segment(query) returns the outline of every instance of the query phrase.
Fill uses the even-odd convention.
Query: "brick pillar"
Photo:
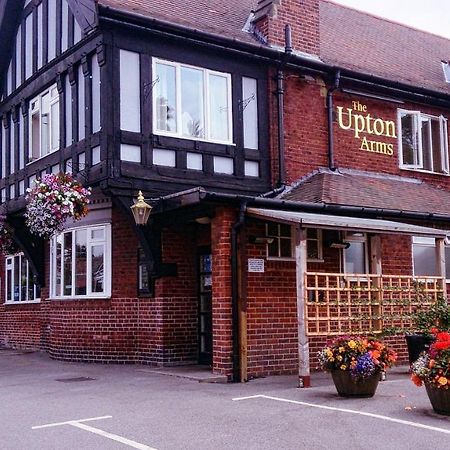
[[[231,377],[232,373],[232,301],[231,297],[232,293],[231,260],[231,228],[237,217],[237,211],[230,208],[221,207],[216,209],[216,214],[211,223],[211,243],[213,260],[212,269],[212,283],[213,339],[213,372]]]

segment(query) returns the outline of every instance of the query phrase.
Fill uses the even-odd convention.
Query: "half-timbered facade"
[[[2,266],[0,344],[44,349],[53,357],[66,360],[138,362],[161,365],[202,363],[233,380],[298,371],[306,384],[317,348],[331,335],[343,332],[379,332],[388,327],[410,327],[410,311],[446,295],[446,280],[450,275],[447,241],[450,217],[448,122],[450,98],[447,76],[449,41],[340,6],[326,0],[214,2],[183,5],[179,2],[102,0],[3,0],[0,11],[1,152],[0,157],[2,210],[21,252],[5,256]],[[69,172],[94,190],[89,214],[47,242],[31,235],[24,222],[25,193],[44,173]],[[140,189],[153,208],[147,226],[136,226],[130,208]],[[408,52],[400,45],[406,38],[421,45]]]

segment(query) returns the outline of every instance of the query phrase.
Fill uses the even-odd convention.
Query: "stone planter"
[[[350,371],[335,370],[331,372],[332,378],[339,396],[343,397],[364,398],[370,398],[375,394],[380,378],[380,371],[375,372],[372,376],[362,380],[357,381],[353,380],[350,374]]]
[[[450,415],[450,389],[437,388],[432,385],[428,383],[425,383],[426,390],[432,406],[434,411],[439,414],[446,415]]]

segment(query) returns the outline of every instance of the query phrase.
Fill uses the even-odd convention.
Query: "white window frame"
[[[360,232],[362,233],[357,232],[353,233],[349,232],[350,233],[346,233],[343,240],[349,243],[351,247],[352,242],[358,242],[364,244],[364,259],[365,273],[358,273],[348,272],[345,254],[347,250],[346,248],[343,249],[342,256],[344,274],[348,279],[353,280],[362,280],[365,278],[359,277],[353,277],[353,275],[366,275],[370,273],[369,266],[368,244],[369,242],[367,233]]]
[[[398,115],[397,119],[399,132],[398,135],[399,161],[399,167],[402,169],[406,169],[418,171],[422,171],[428,173],[435,173],[443,175],[449,175],[449,159],[448,136],[448,120],[443,116],[435,116],[421,113],[420,111],[410,110],[398,109]],[[440,142],[442,167],[440,172],[423,168],[423,160],[422,135],[419,131],[419,125],[422,119],[430,119],[439,120],[440,126]],[[404,164],[403,159],[402,125],[401,120],[406,115],[413,116],[413,130],[417,136],[417,141],[413,144],[417,146],[417,161],[413,164]],[[431,167],[433,167],[433,155],[432,151],[430,155],[431,163]],[[430,126],[429,135],[430,142],[432,143],[431,128]]]
[[[60,110],[61,106],[60,101],[60,96],[56,84],[54,84],[42,92],[30,101],[29,112],[29,162],[33,162],[54,152],[59,150],[61,141],[60,130]],[[49,102],[48,120],[49,124],[48,131],[48,149],[42,149],[42,121],[43,117],[42,110],[42,99],[47,93],[50,97]],[[33,158],[33,116],[37,114],[39,115],[39,156]],[[58,105],[57,123],[53,124],[51,112],[54,105]],[[53,142],[52,135],[53,137],[53,128],[56,124],[57,130],[57,142]],[[33,103],[35,106],[33,109]]]
[[[152,64],[153,82],[153,97],[152,101],[153,107],[153,133],[157,135],[173,137],[184,139],[222,144],[230,145],[234,145],[233,140],[232,89],[231,74],[212,70],[187,64],[175,62],[157,58],[153,58]],[[191,137],[182,134],[181,88],[181,67],[202,71],[203,75],[203,111],[205,134],[205,138]],[[156,76],[156,67],[157,63],[175,67],[176,97],[176,116],[177,130],[176,132],[160,130],[157,127],[156,83],[158,83]],[[218,140],[210,138],[210,129],[209,125],[210,119],[209,82],[210,75],[216,75],[226,78],[227,82],[228,121],[228,140]]]
[[[322,238],[323,230],[319,228],[309,228],[317,231],[317,238],[311,239],[313,238],[307,238],[307,252],[308,250],[308,243],[313,242],[317,243],[317,258],[307,258],[307,262],[323,262],[323,240]],[[306,233],[308,232],[307,230]]]
[[[415,275],[414,252],[414,246],[429,247],[435,249],[436,245],[435,238],[416,236],[412,236],[411,245],[411,255],[412,261],[413,277],[420,277],[426,279],[427,275]],[[445,247],[444,251],[446,252],[450,247],[450,238],[445,238]],[[446,273],[446,283],[450,283],[450,278],[448,278]],[[430,277],[435,275],[429,275]],[[436,271],[436,265],[435,268]]]
[[[51,258],[50,271],[50,298],[54,300],[69,299],[85,299],[110,298],[111,294],[112,266],[111,224],[96,224],[93,225],[69,228],[65,230],[59,235],[52,238],[50,242],[50,254]],[[60,277],[60,292],[56,293],[56,265],[57,249],[56,242],[56,238],[68,233],[72,233],[72,259],[71,276],[72,282],[70,295],[63,295],[64,285],[63,257],[61,258]],[[87,239],[86,252],[86,295],[75,295],[75,275],[76,271],[75,250],[75,231],[86,230]],[[96,245],[104,245],[104,267],[103,271],[104,283],[104,292],[98,293],[92,293],[91,289],[92,283],[92,269],[91,248]],[[92,239],[91,234],[94,229],[104,229],[104,239]],[[64,250],[64,238],[61,250],[62,255]]]
[[[31,269],[28,261],[25,257],[23,253],[19,253],[12,255],[7,255],[5,258],[5,300],[4,304],[11,304],[16,305],[21,304],[40,303],[40,297],[37,297],[38,287],[34,282],[33,284],[33,299],[28,299],[29,289],[30,273]],[[22,287],[20,281],[22,277],[22,259],[25,259],[27,272],[26,277],[26,295],[25,300],[20,300]],[[18,276],[19,282],[18,288],[19,296],[18,295],[19,300],[14,300],[14,292],[15,288],[14,283],[15,273],[18,269],[20,275]],[[11,285],[8,287],[8,272],[11,272]],[[14,264],[16,257],[19,257],[19,262],[18,267]],[[10,296],[11,300],[8,301],[8,290],[10,290]]]

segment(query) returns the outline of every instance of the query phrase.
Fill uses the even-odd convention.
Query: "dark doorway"
[[[212,257],[210,247],[203,247],[199,249],[199,293],[198,316],[199,350],[199,364],[212,365]]]

